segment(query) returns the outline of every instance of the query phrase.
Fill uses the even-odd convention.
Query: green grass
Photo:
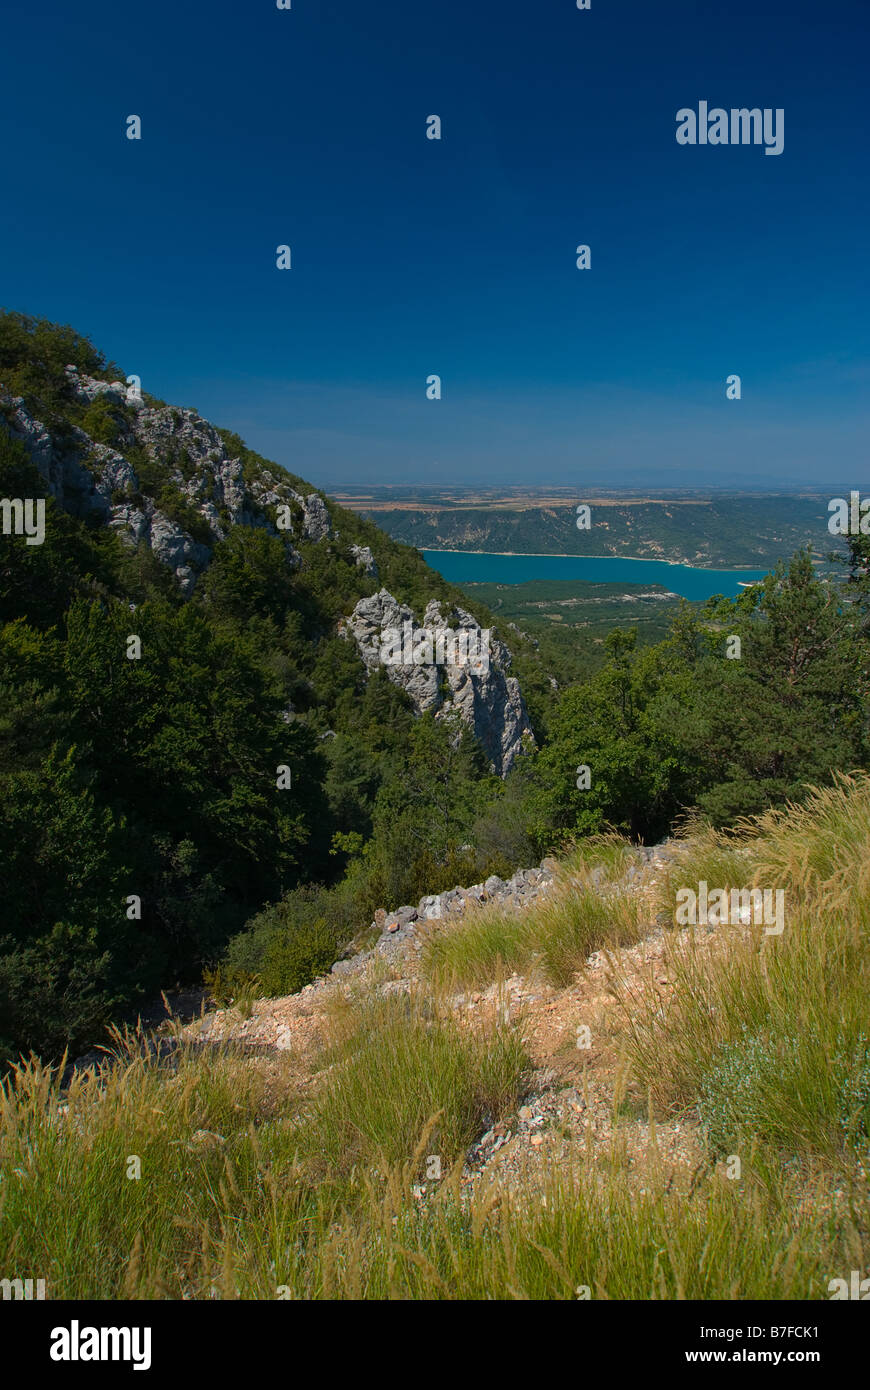
[[[572,859],[552,896],[513,918],[485,909],[427,941],[428,993],[367,998],[362,985],[328,1017],[330,1038],[313,1075],[300,1075],[289,1056],[276,1054],[267,1073],[230,1047],[181,1047],[170,1065],[143,1060],[136,1037],[118,1040],[116,1064],[98,1079],[78,1077],[63,1097],[56,1072],[34,1061],[13,1071],[0,1090],[0,1267],[5,1277],[46,1278],[48,1298],[576,1299],[578,1286],[609,1299],[828,1299],[828,1282],[870,1262],[870,1047],[866,1017],[870,957],[863,874],[870,857],[870,778],[814,793],[793,815],[764,815],[729,837],[696,830],[660,888],[665,902],[679,883],[704,878],[713,886],[783,883],[789,908],[782,937],[738,930],[669,932],[666,967],[673,994],[617,986],[624,1058],[633,1087],[648,1095],[652,1120],[677,1111],[700,1120],[710,1144],[693,1173],[675,1180],[654,1139],[638,1165],[626,1165],[615,1134],[610,1152],[587,1149],[582,1140],[541,1175],[472,1190],[461,1175],[465,1149],[498,1116],[510,1122],[529,1069],[522,1034],[492,1018],[460,1027],[442,1007],[441,986],[460,977],[482,981],[521,961],[563,979],[594,949],[641,930],[619,898],[571,888],[584,866]],[[741,1158],[742,1175],[730,1181],[720,1159]],[[425,1174],[430,1154],[441,1158],[441,1180]]]
[[[611,882],[623,876],[631,863],[636,861],[636,855],[627,841],[618,833],[604,833],[580,840],[572,845],[560,862],[558,876],[560,881],[571,881],[578,878],[585,884],[591,883],[594,870],[603,870],[604,881]]]
[[[437,1017],[430,1003],[417,997],[392,996],[359,1000],[334,1022],[336,1037],[324,1060],[330,1069],[326,1086],[316,1099],[303,1129],[314,1142],[311,1152],[325,1161],[328,1173],[344,1172],[356,1164],[380,1162],[399,1164],[417,1151],[425,1134],[426,1154],[439,1156],[444,1171],[464,1156],[465,1148],[517,1100],[522,1076],[529,1066],[520,1035],[513,1030],[497,1026],[462,1032],[453,1022]]]
[[[431,932],[424,945],[423,972],[439,987],[465,987],[484,986],[513,972],[524,974],[536,972],[558,988],[569,984],[594,951],[632,943],[642,934],[636,899],[624,893],[612,893],[605,897],[597,896],[573,873],[531,908],[516,914],[500,908],[484,908],[468,916],[462,923]]]
[[[620,1166],[582,1161],[553,1170],[540,1192],[465,1195],[456,1170],[415,1195],[418,1162],[432,1134],[413,1138],[417,1119],[439,1095],[430,1092],[417,1111],[378,1112],[367,1138],[365,1151],[373,1154],[397,1117],[408,1133],[401,1160],[351,1172],[340,1183],[322,1184],[295,1131],[278,1112],[264,1113],[261,1087],[243,1059],[220,1051],[211,1057],[184,1054],[174,1076],[130,1060],[103,1083],[75,1086],[66,1118],[57,1118],[57,1085],[39,1065],[18,1072],[2,1106],[3,1204],[0,1213],[4,1270],[17,1276],[47,1278],[49,1298],[354,1298],[573,1299],[584,1284],[594,1298],[825,1298],[830,1277],[866,1262],[867,1198],[844,1184],[843,1213],[835,1218],[825,1184],[798,1206],[796,1177],[777,1165],[748,1161],[742,1183],[729,1182],[712,1167],[684,1194],[670,1190],[652,1159],[641,1191],[627,1187]],[[349,1089],[339,1086],[314,1125],[305,1150],[341,1130],[336,1108]],[[143,1160],[141,1181],[125,1177],[133,1152]],[[204,1127],[224,1140],[196,1144],[191,1136]],[[371,1084],[385,1082],[387,1067],[370,1071]],[[392,1018],[377,1035],[388,1038],[396,1025]]]
[[[339,1222],[322,1264],[323,1247],[309,1248],[320,1276],[316,1287],[330,1298],[577,1300],[583,1287],[595,1299],[795,1299],[828,1297],[827,1284],[832,1275],[861,1261],[867,1249],[841,1235],[822,1198],[795,1218],[787,1179],[771,1174],[772,1187],[756,1182],[732,1183],[716,1172],[688,1196],[677,1196],[651,1173],[640,1196],[619,1178],[583,1164],[553,1173],[534,1205],[481,1199],[464,1206],[449,1185],[426,1203],[414,1202],[397,1177],[378,1202],[373,1190],[364,1220]],[[853,1221],[866,1225],[867,1213],[857,1196]],[[311,1297],[311,1271],[293,1296]]]
[[[743,888],[752,882],[755,869],[755,844],[722,835],[705,827],[694,827],[690,839],[676,848],[676,858],[665,862],[655,891],[656,907],[673,915],[677,905],[677,893],[680,888],[690,888],[697,893],[701,882],[706,882],[709,891],[716,889],[730,890]]]
[[[471,912],[466,920],[443,929],[432,929],[425,939],[422,958],[424,972],[438,988],[488,986],[492,981],[501,979],[513,972],[527,969],[532,961],[533,947],[528,916],[513,913],[494,907]]]
[[[232,1049],[180,1050],[172,1073],[143,1061],[133,1036],[119,1042],[117,1063],[97,1080],[76,1078],[62,1107],[57,1074],[35,1062],[15,1069],[0,1091],[0,1245],[3,1269],[39,1269],[53,1297],[208,1297],[213,1286],[234,1297],[236,1274],[242,1296],[273,1296],[277,1280],[270,1272],[277,1251],[293,1267],[295,1250],[301,1265],[313,1230],[326,1250],[334,1220],[372,1199],[374,1175],[423,1176],[429,1154],[437,1155],[446,1174],[485,1127],[516,1102],[528,1063],[519,1034],[498,1026],[468,1034],[394,998],[371,1001],[351,1016],[336,1019],[326,1074],[313,1102],[286,1091],[277,1110],[268,1100],[262,1076]],[[138,1157],[142,1177],[127,1176]]]

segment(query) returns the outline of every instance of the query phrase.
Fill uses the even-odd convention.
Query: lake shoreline
[[[424,560],[448,581],[460,587],[480,583],[511,585],[551,581],[560,581],[578,584],[616,584],[654,586],[691,601],[702,601],[718,595],[734,598],[749,585],[761,582],[769,571],[743,567],[732,569],[707,568],[682,562],[613,555],[601,556],[528,552],[497,552],[473,550],[425,550],[420,552]]]
[[[644,564],[656,563],[669,565],[675,568],[705,571],[720,574],[742,574],[747,572],[747,566],[732,569],[713,566],[694,565],[687,561],[675,561],[657,557],[639,557],[614,554],[582,554],[571,552],[498,552],[464,549],[437,549],[430,547],[421,548],[415,547],[420,555],[471,555],[513,558],[549,558],[593,560],[622,560]]]

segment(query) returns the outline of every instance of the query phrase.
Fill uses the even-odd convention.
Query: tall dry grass
[[[662,1109],[675,1111],[697,1104],[714,1146],[722,1148],[749,1134],[760,1136],[786,1153],[849,1162],[868,1153],[870,1112],[870,1025],[867,1004],[870,975],[867,880],[870,857],[870,779],[864,776],[814,791],[806,803],[741,822],[734,834],[700,833],[686,843],[660,883],[660,901],[672,909],[678,887],[707,882],[710,887],[783,889],[786,919],[782,936],[768,935],[758,926],[720,926],[711,936],[700,926],[671,934],[667,965],[675,987],[672,1001],[666,1008],[646,990],[623,990],[619,995],[634,1073]]]
[[[689,1183],[673,1185],[652,1141],[644,1162],[634,1169],[579,1142],[562,1166],[473,1191],[462,1175],[466,1148],[497,1115],[509,1118],[526,1085],[527,1060],[521,1034],[495,1019],[473,1026],[452,1022],[438,994],[457,980],[490,983],[499,970],[533,968],[563,982],[599,947],[619,945],[644,929],[643,915],[622,906],[616,846],[596,884],[580,854],[564,868],[553,897],[513,918],[487,910],[429,941],[425,990],[410,996],[357,998],[331,1015],[329,1044],[314,1074],[303,1077],[281,1053],[265,1068],[231,1047],[179,1045],[169,1059],[145,1058],[137,1036],[117,1037],[113,1064],[62,1089],[58,1072],[33,1061],[17,1068],[0,1087],[0,1277],[46,1278],[48,1298],[576,1298],[586,1287],[594,1298],[827,1298],[829,1280],[868,1266],[870,1251],[868,1196],[870,1089],[867,1013],[870,779],[862,775],[813,794],[805,805],[745,822],[729,837],[696,828],[657,887],[660,903],[672,905],[677,887],[702,879],[717,887],[783,886],[788,896],[785,932],[769,938],[752,928],[669,931],[670,1004],[642,989],[619,994],[626,1061],[655,1114],[682,1111],[701,1119],[710,1149]],[[731,1182],[718,1159],[739,1155],[743,1176]],[[426,1178],[431,1156],[440,1157],[441,1179]]]

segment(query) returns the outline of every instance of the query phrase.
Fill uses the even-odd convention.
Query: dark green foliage
[[[23,617],[42,628],[61,621],[67,606],[75,594],[101,589],[112,582],[113,556],[118,548],[115,538],[91,532],[56,506],[39,474],[28,458],[22,446],[12,442],[0,427],[0,498],[45,498],[46,539],[42,545],[27,545],[23,537],[0,535],[0,624]]]
[[[222,977],[231,988],[240,988],[248,979],[255,979],[263,994],[282,995],[296,992],[316,976],[327,971],[336,958],[342,943],[354,934],[354,924],[342,910],[342,894],[318,888],[300,888],[286,897],[280,904],[268,908],[254,917],[244,933],[234,938],[224,963]]]
[[[471,840],[482,863],[493,866],[489,871],[508,877],[517,866],[529,866],[535,861],[538,851],[531,823],[530,808],[540,785],[537,756],[531,751],[518,759],[504,781],[494,786],[491,799],[485,801],[479,810],[472,827]]]
[[[72,1039],[84,1037],[127,998],[131,982],[126,976],[140,955],[133,935],[137,925],[126,920],[124,897],[129,890],[124,825],[107,807],[100,809],[71,748],[65,756],[50,754],[38,770],[4,776],[0,820],[0,862],[3,866],[4,911],[0,950],[0,1050],[10,1056],[15,1050],[58,1052]],[[157,977],[136,982],[154,987]]]
[[[294,602],[293,573],[284,542],[261,529],[236,527],[231,530],[225,540],[216,546],[212,561],[203,579],[200,592],[207,608],[217,616],[230,618],[243,624],[254,613],[280,623],[285,612]]]
[[[320,918],[302,925],[292,934],[282,934],[273,939],[266,952],[260,982],[264,994],[272,996],[296,993],[317,976],[327,972],[339,949],[340,940],[328,925],[325,919]]]
[[[196,541],[210,547],[214,542],[214,537],[208,523],[174,483],[167,482],[159,490],[156,496],[157,507]]]
[[[144,446],[138,443],[125,446],[124,455],[135,471],[139,485],[138,500],[144,495],[155,497],[168,482],[167,471],[160,461],[154,458]]]
[[[97,442],[118,448],[122,443],[127,424],[122,408],[117,403],[111,402],[104,396],[99,396],[87,407],[81,421],[81,426],[88,435]]]
[[[408,698],[380,671],[369,678],[352,642],[336,635],[336,622],[382,583],[421,614],[430,598],[464,601],[415,555],[351,514],[330,506],[334,536],[314,544],[303,537],[301,506],[288,495],[309,485],[262,459],[227,431],[223,438],[250,483],[266,470],[290,505],[295,530],[286,540],[257,525],[231,527],[221,543],[178,487],[193,466],[176,440],[154,452],[133,440],[131,407],[100,397],[87,404],[72,396],[66,364],[106,380],[124,375],[72,331],[13,314],[0,316],[0,381],[63,441],[77,425],[98,441],[120,448],[137,475],[138,489],[115,499],[141,505],[146,496],[213,554],[191,601],[147,546],[125,546],[109,528],[69,515],[55,504],[24,450],[0,430],[0,496],[46,498],[46,539],[30,547],[19,537],[0,537],[0,879],[5,912],[0,941],[0,1046],[5,1057],[30,1048],[52,1054],[99,1040],[102,1026],[176,980],[189,981],[220,960],[231,937],[236,939],[224,976],[261,975],[271,989],[294,990],[332,962],[342,945],[368,924],[377,906],[480,876],[485,866],[465,844],[480,806],[496,785],[468,735],[454,748],[444,726],[415,722]],[[367,578],[350,553],[353,541],[372,546],[381,578]],[[291,768],[292,787],[277,788],[278,766]],[[141,642],[141,657],[127,655],[132,635]],[[128,898],[140,900],[141,916],[128,916]]]
[[[466,731],[456,740],[455,731],[428,715],[408,724],[401,745],[380,758],[373,751],[366,760],[347,738],[329,742],[330,773],[349,773],[354,783],[346,792],[344,825],[355,820],[363,832],[337,835],[336,855],[350,861],[344,881],[332,888],[296,888],[275,906],[259,914],[231,944],[221,970],[224,988],[241,990],[253,976],[267,992],[284,993],[296,988],[301,963],[311,962],[316,974],[329,968],[341,945],[367,930],[377,907],[415,904],[422,896],[484,879],[492,873],[511,873],[520,860],[510,856],[529,847],[514,824],[501,838],[490,828],[488,849],[482,851],[468,841],[481,807],[497,794],[500,783],[488,775],[480,749]],[[327,789],[335,797],[337,782],[327,777]],[[498,809],[491,818],[498,823]]]
[[[763,583],[747,593],[741,613],[739,602],[712,611],[717,619],[724,617],[727,632],[741,635],[742,659],[718,663],[716,696],[707,700],[701,737],[710,775],[709,784],[698,797],[700,806],[716,824],[726,824],[738,814],[748,814],[789,798],[800,798],[807,783],[828,783],[834,770],[863,766],[867,756],[867,652],[853,606],[844,602],[841,588],[818,581],[807,553],[799,552],[788,567],[781,564]]]
[[[718,826],[787,799],[801,799],[808,784],[827,784],[834,772],[868,765],[868,651],[860,611],[841,587],[817,577],[806,552],[801,552],[735,601],[711,600],[700,615],[684,605],[666,642],[638,653],[632,634],[612,633],[608,639],[609,664],[586,684],[566,691],[552,724],[550,740],[539,761],[541,784],[535,798],[535,828],[539,844],[548,842],[554,830],[584,834],[610,825],[649,842],[667,833],[682,809],[697,806]],[[576,769],[585,763],[592,772],[588,791],[576,789]],[[733,635],[741,639],[740,659],[726,657],[726,640]]]
[[[654,647],[638,654],[633,633],[616,630],[607,638],[608,664],[586,684],[571,688],[564,695],[552,724],[550,739],[539,760],[540,781],[535,800],[537,806],[536,831],[540,843],[547,843],[553,829],[575,834],[595,834],[610,826],[651,842],[666,833],[680,806],[692,801],[692,763],[678,742],[680,724],[690,704],[685,670],[668,673],[666,656]],[[579,768],[588,767],[592,780],[589,790],[577,789]],[[676,723],[673,718],[675,706],[680,716]]]
[[[0,381],[11,395],[24,397],[26,406],[50,426],[68,427],[70,420],[79,425],[86,409],[76,401],[65,371],[67,365],[73,365],[80,371],[104,380],[123,379],[120,370],[109,363],[91,343],[68,326],[59,326],[47,320],[14,312],[0,311]]]
[[[323,765],[313,733],[301,723],[282,720],[282,693],[248,640],[208,627],[194,606],[171,607],[155,597],[131,614],[126,604],[75,599],[67,613],[65,642],[44,636],[21,622],[7,626],[0,642],[0,686],[7,697],[0,726],[0,836],[7,921],[14,925],[16,968],[38,947],[36,961],[70,938],[54,929],[64,922],[82,932],[96,960],[109,951],[107,973],[97,972],[79,1010],[72,985],[63,986],[68,1042],[86,1037],[101,997],[105,1015],[213,959],[258,903],[329,864],[322,840],[312,838],[314,826],[329,823],[322,787]],[[15,1027],[16,1012],[0,1021],[0,1036],[37,1048],[38,1036]],[[127,925],[122,904],[130,893],[141,898],[141,920]],[[295,784],[288,792],[277,788],[278,765],[290,766]],[[141,660],[127,659],[127,639],[132,630],[142,642]],[[64,780],[58,782],[51,745],[63,750]],[[26,990],[8,994],[26,1008]],[[55,1047],[54,1024],[41,1046]],[[82,878],[83,864],[95,863],[94,875]],[[51,1015],[42,999],[33,1017]],[[124,928],[136,930],[126,946]]]

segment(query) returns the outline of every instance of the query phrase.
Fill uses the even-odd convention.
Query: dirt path
[[[438,999],[438,1007],[466,1028],[507,1007],[510,1025],[521,1030],[534,1068],[517,1112],[480,1137],[468,1156],[462,1180],[468,1185],[514,1178],[531,1192],[558,1165],[593,1159],[641,1174],[652,1158],[672,1185],[687,1186],[702,1159],[696,1122],[681,1116],[650,1124],[647,1099],[626,1083],[623,1051],[625,1020],[616,995],[627,990],[637,999],[651,992],[664,1004],[674,991],[668,969],[669,931],[654,923],[654,890],[668,853],[665,849],[637,858],[630,880],[619,879],[619,887],[636,895],[651,924],[638,944],[591,956],[569,986],[560,990],[538,979],[515,976],[486,988]],[[378,949],[344,965],[344,972],[317,980],[296,995],[253,1001],[246,1018],[236,1007],[216,1010],[175,1032],[193,1045],[232,1045],[250,1053],[251,1064],[262,1071],[273,1096],[285,1088],[300,1096],[315,1087],[330,1029],[330,1012],[344,999],[375,991],[384,994],[428,990],[419,968],[421,940],[430,926],[421,922],[404,927],[398,940],[385,929]],[[449,932],[450,921],[430,925]]]

